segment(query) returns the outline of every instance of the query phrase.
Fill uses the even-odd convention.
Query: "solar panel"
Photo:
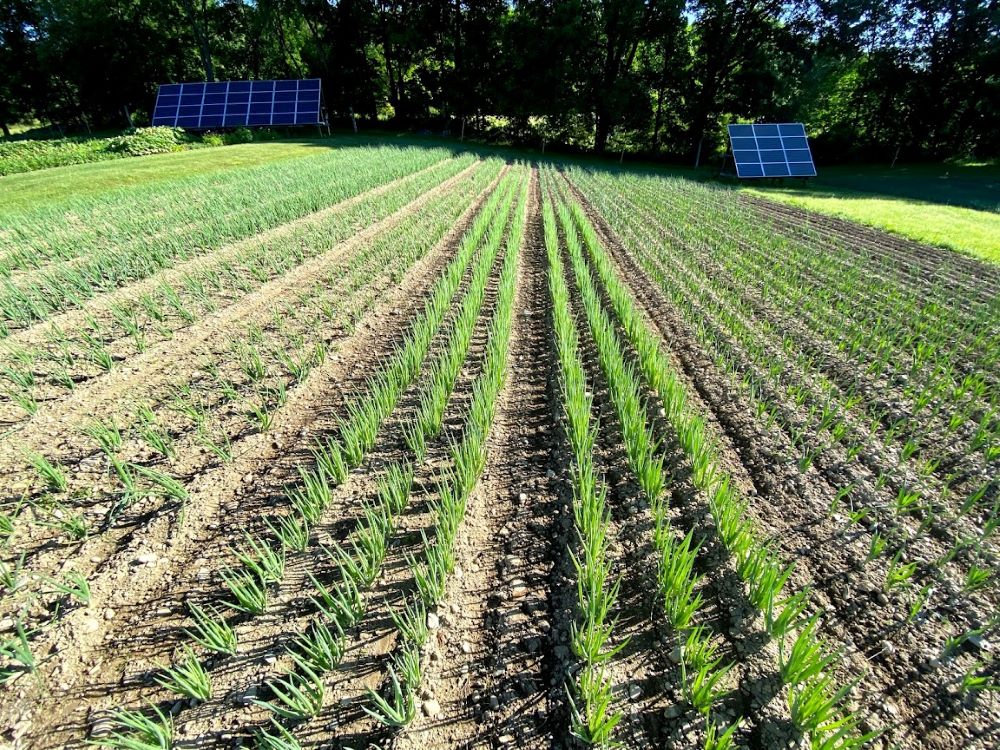
[[[283,125],[321,125],[321,79],[292,79],[286,80],[200,82],[160,84],[151,124],[197,129],[221,127]]]
[[[783,177],[811,177],[817,175],[804,127],[801,123],[782,123],[778,124],[738,124],[727,126],[738,178]]]

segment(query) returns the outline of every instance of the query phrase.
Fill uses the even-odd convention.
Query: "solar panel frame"
[[[816,177],[815,165],[803,123],[757,123],[753,124],[732,124],[727,126],[731,150],[738,178],[791,177]]]
[[[187,128],[192,130],[222,127],[248,127],[314,125],[325,124],[322,115],[322,94],[321,79],[279,79],[173,83],[160,85],[153,111],[152,124]]]

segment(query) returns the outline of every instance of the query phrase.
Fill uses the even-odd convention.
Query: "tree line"
[[[160,82],[283,77],[322,77],[325,103],[335,123],[346,124],[351,116],[397,128],[452,132],[523,144],[554,145],[598,152],[619,151],[686,160],[705,158],[724,144],[724,123],[735,121],[805,121],[817,152],[828,159],[854,156],[871,160],[1000,156],[1000,0],[0,0],[0,120],[6,133],[9,123],[37,119],[68,129],[122,127],[129,116],[137,125],[147,121]]]

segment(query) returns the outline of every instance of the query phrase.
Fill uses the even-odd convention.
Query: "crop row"
[[[90,535],[120,534],[150,510],[149,504],[172,500],[182,511],[186,500],[185,480],[177,481],[165,466],[208,446],[213,449],[202,456],[224,464],[233,460],[236,442],[249,427],[254,431],[267,431],[287,398],[287,390],[303,380],[328,346],[324,337],[329,337],[323,304],[308,305],[308,300],[296,300],[286,313],[303,336],[316,337],[320,350],[284,325],[269,329],[273,342],[265,343],[263,329],[252,330],[247,338],[231,342],[233,358],[219,367],[194,372],[194,379],[175,385],[161,402],[143,405],[129,428],[107,419],[89,426],[82,438],[94,440],[111,474],[112,488],[106,491],[107,476],[74,479],[68,466],[43,457],[33,459],[43,485],[43,495],[17,506],[31,510],[33,518],[59,520],[48,533],[66,537],[67,547],[37,546],[45,529],[26,526],[5,542],[5,550],[14,556],[4,569],[14,584],[9,588],[18,598],[4,605],[30,608],[35,600],[30,584],[32,577],[24,563],[26,551],[40,556],[35,566],[61,566],[67,552],[83,559]],[[327,300],[336,299],[358,315],[372,302],[367,293],[356,295],[354,305],[341,294],[346,287],[366,287],[381,275],[400,273],[424,253],[449,229],[470,198],[466,191],[456,191],[423,213],[414,215],[399,227],[399,234],[375,241],[330,279],[332,286],[319,286]],[[468,186],[478,192],[491,175],[488,169]],[[11,542],[25,550],[20,555],[11,552]],[[128,446],[134,458],[123,456],[121,450]],[[82,527],[82,538],[69,532]],[[13,528],[13,515],[4,515]],[[291,351],[283,357],[276,356],[287,348]]]
[[[656,341],[636,311],[626,286],[618,279],[579,205],[560,208],[563,234],[588,321],[622,433],[627,460],[650,505],[656,522],[653,541],[659,559],[659,587],[664,601],[664,615],[683,645],[681,661],[685,696],[698,711],[708,716],[715,701],[719,698],[729,666],[723,665],[707,628],[696,624],[702,596],[698,594],[697,553],[705,542],[673,531],[668,520],[664,491],[667,481],[657,447],[658,443],[648,422],[638,374],[658,396],[665,414],[692,467],[691,479],[709,503],[718,537],[736,563],[737,570],[746,583],[749,600],[764,614],[766,631],[777,641],[781,655],[780,671],[788,687],[790,717],[797,728],[818,743],[847,747],[859,745],[865,740],[855,735],[856,717],[842,713],[841,705],[847,690],[837,687],[830,670],[835,660],[831,650],[818,639],[815,617],[802,620],[809,603],[804,593],[779,599],[790,572],[760,542],[745,515],[745,506],[730,479],[721,470],[701,420],[687,411],[684,390]],[[604,311],[578,236],[578,230],[583,233],[590,267],[596,272],[616,317],[635,354],[636,372],[627,362],[614,324]],[[729,743],[737,727],[720,728],[711,724],[707,736],[712,743]]]
[[[14,223],[15,245],[21,253],[43,253],[42,247],[65,244],[68,248],[90,248],[80,256],[58,261],[16,278],[5,277],[0,284],[0,333],[7,335],[11,329],[26,327],[61,311],[80,306],[88,299],[219,247],[234,239],[250,236],[428,166],[443,158],[440,152],[402,150],[386,147],[378,160],[369,149],[346,149],[310,168],[298,172],[289,165],[261,168],[259,183],[246,183],[229,176],[228,191],[202,184],[202,177],[190,191],[150,193],[149,202],[121,197],[120,202],[129,209],[115,212],[108,222],[100,214],[110,209],[104,201],[94,205],[96,215],[84,219],[97,235],[89,240],[72,213],[67,221],[73,228],[64,236],[48,222],[34,223],[38,217]],[[330,184],[329,169],[340,171],[339,179]],[[25,235],[29,227],[37,227],[38,239]],[[270,183],[283,176],[290,178],[285,183]]]
[[[307,547],[310,528],[319,523],[337,485],[347,480],[351,465],[359,465],[374,445],[379,424],[394,410],[396,401],[418,372],[475,250],[486,236],[467,291],[439,362],[464,361],[471,338],[470,331],[481,308],[489,271],[498,253],[514,196],[512,176],[503,183],[464,237],[457,256],[447,268],[397,354],[371,381],[366,396],[350,405],[337,438],[316,447],[316,466],[302,472],[302,482],[288,492],[293,512],[268,523],[275,535],[274,543],[256,540],[237,554],[243,568],[222,573],[231,596],[226,604],[236,610],[260,615],[266,607],[268,587],[277,584],[284,554]],[[325,583],[309,573],[316,592],[312,600],[318,614],[289,651],[293,670],[268,684],[271,700],[258,702],[272,711],[276,719],[303,719],[316,714],[324,703],[323,673],[337,667],[345,649],[344,633],[358,623],[365,613],[364,592],[378,576],[397,517],[407,505],[413,473],[408,461],[392,465],[379,483],[378,501],[366,505],[350,542],[326,552],[338,571],[337,581]],[[500,284],[499,298],[482,373],[475,384],[465,440],[455,447],[455,470],[441,478],[442,495],[435,508],[439,519],[435,545],[427,547],[427,560],[416,578],[421,594],[431,596],[427,581],[438,581],[447,529],[457,529],[454,513],[462,508],[485,457],[484,444],[504,366],[519,234],[512,230]],[[411,648],[398,656],[392,679],[401,714],[394,714],[387,700],[376,695],[372,710],[388,723],[412,714],[412,681],[419,678],[419,654]],[[116,748],[126,742],[153,742],[172,734],[173,720],[154,711],[152,715],[129,712],[117,713],[118,732],[102,741]],[[214,609],[208,620],[203,609],[191,612],[198,629],[194,639],[210,651],[235,650],[231,629]],[[175,677],[199,671],[200,662],[189,648],[182,648],[180,663],[165,671],[161,683],[176,691],[187,683]],[[260,747],[299,747],[289,729],[275,722],[257,735]],[[454,380],[430,379],[423,395],[435,401],[452,388]],[[394,616],[400,624],[427,632],[423,618],[410,610]],[[204,686],[209,676],[203,671],[196,683]],[[523,204],[516,214],[523,225]]]
[[[229,252],[210,255],[185,272],[166,271],[167,279],[129,295],[129,286],[112,295],[112,299],[88,304],[84,315],[72,320],[49,324],[44,333],[29,342],[9,343],[0,370],[7,383],[7,398],[13,408],[8,420],[29,418],[44,400],[51,400],[112,369],[135,354],[140,353],[229,304],[347,239],[361,225],[372,225],[386,218],[467,165],[463,160],[448,160],[408,177],[382,191],[360,196],[358,201],[298,227],[293,226],[280,237],[242,241]]]
[[[907,589],[914,583],[923,580],[908,612],[902,614],[907,623],[925,606],[932,587],[952,605],[964,606],[971,593],[991,584],[991,553],[984,554],[980,546],[989,539],[997,525],[997,508],[991,503],[988,485],[978,485],[959,509],[959,517],[971,511],[985,512],[981,530],[973,529],[949,538],[950,547],[935,554],[942,566],[961,553],[969,559],[956,585],[943,578],[938,565],[917,563],[906,558],[921,544],[921,536],[929,531],[948,539],[948,528],[957,518],[947,507],[935,507],[923,500],[914,483],[898,480],[890,502],[865,498],[866,489],[857,481],[838,494],[836,501],[849,500],[852,506],[850,522],[871,524],[866,515],[877,521],[869,555],[870,562],[884,556],[883,574],[887,590]],[[836,402],[828,397],[822,411],[816,406],[824,400],[804,389],[800,393],[813,399],[809,419],[832,419],[824,425],[833,440],[825,445],[813,443],[789,412],[789,404],[800,403],[786,387],[791,371],[773,365],[773,355],[764,354],[756,369],[766,377],[757,380],[754,371],[741,366],[732,349],[719,349],[724,340],[713,334],[713,328],[733,319],[715,307],[709,311],[691,306],[679,278],[687,283],[706,278],[704,270],[696,276],[678,273],[686,261],[646,235],[633,246],[641,265],[676,303],[709,351],[717,352],[716,361],[722,369],[736,372],[738,381],[753,402],[758,402],[758,414],[771,414],[790,432],[793,444],[808,452],[798,457],[800,471],[821,458],[819,454],[852,436],[843,420],[852,416],[836,409]],[[890,464],[867,462],[878,474],[875,492],[891,477]],[[739,340],[746,351],[760,351],[759,342],[767,334],[745,335]],[[621,235],[629,245],[633,232],[644,230],[633,220]],[[625,213],[604,210],[614,223],[629,222]],[[862,441],[848,451],[848,457],[858,456]],[[738,300],[740,295],[731,293],[721,298]],[[670,260],[657,260],[657,254],[669,254]],[[909,519],[920,517],[919,527]],[[835,470],[842,473],[845,466],[841,463]]]

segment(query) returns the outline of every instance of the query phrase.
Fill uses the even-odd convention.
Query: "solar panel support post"
[[[731,150],[728,146],[725,152],[723,161],[718,174],[719,177],[729,176],[726,172],[726,168],[728,164],[729,159],[731,152]]]

